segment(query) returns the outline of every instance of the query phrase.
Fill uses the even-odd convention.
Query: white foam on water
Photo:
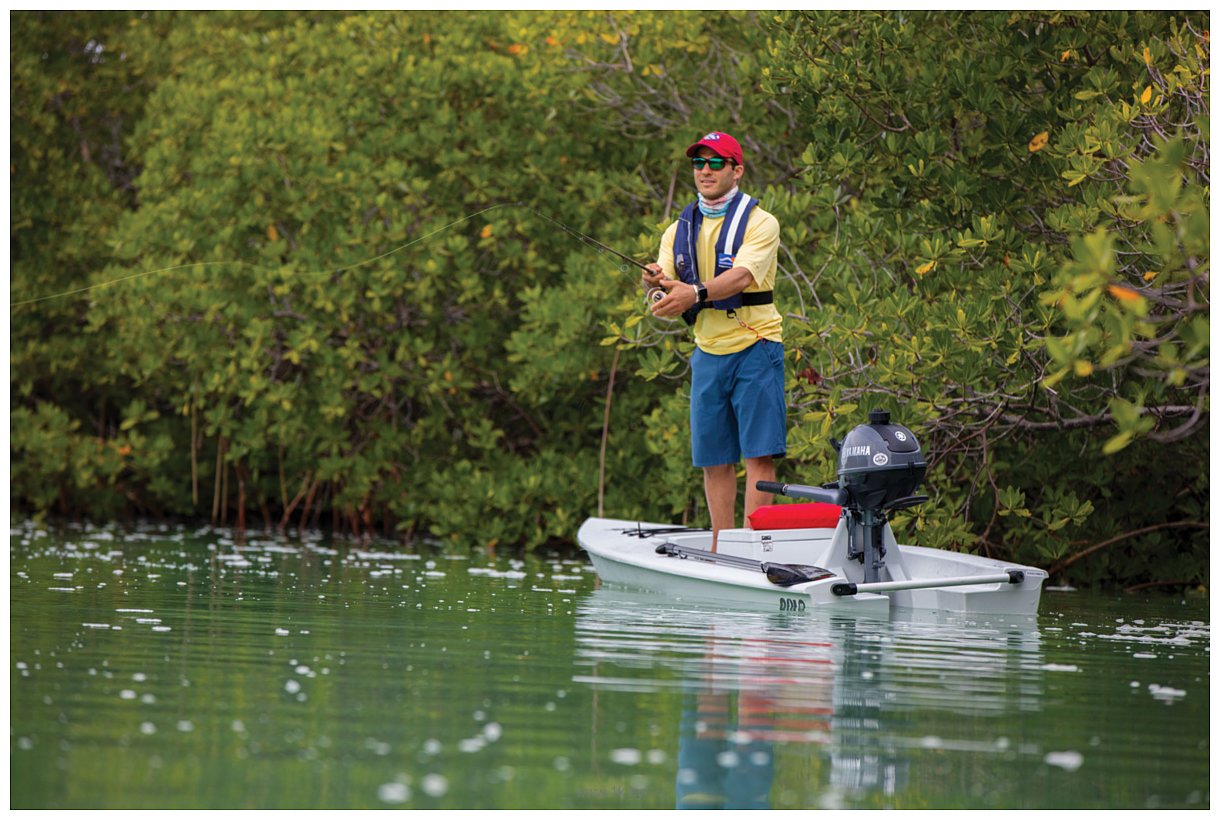
[[[406,802],[410,797],[410,790],[407,784],[398,782],[384,783],[378,787],[378,799],[387,804],[398,804]]]
[[[1078,672],[1080,671],[1079,667],[1073,664],[1060,664],[1050,663],[1042,666],[1041,668],[1046,671],[1065,672]]]
[[[483,575],[493,578],[520,579],[527,577],[525,573],[515,570],[498,571],[492,568],[486,568],[470,567],[467,572],[476,575]]]
[[[350,554],[354,559],[362,561],[371,561],[376,560],[383,561],[388,560],[392,561],[397,560],[419,560],[423,557],[418,555],[390,553],[388,552],[370,552],[355,550]]]
[[[640,763],[642,759],[642,755],[639,749],[632,748],[619,748],[611,751],[610,758],[612,761],[621,765],[636,765]]]
[[[1055,751],[1047,754],[1044,758],[1044,763],[1051,766],[1055,766],[1070,772],[1073,772],[1079,769],[1083,763],[1083,757],[1079,752],[1073,751]]]
[[[1148,692],[1156,699],[1169,703],[1186,696],[1186,691],[1156,684],[1148,684]]]
[[[463,739],[458,743],[458,750],[467,753],[471,753],[478,752],[486,746],[487,742],[484,738],[480,736]]]
[[[423,778],[421,782],[421,787],[425,793],[434,798],[440,797],[447,793],[449,786],[448,780],[442,775],[434,773],[430,773]]]

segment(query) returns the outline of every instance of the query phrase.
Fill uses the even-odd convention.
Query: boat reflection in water
[[[1041,709],[1043,662],[1033,618],[983,620],[914,612],[879,620],[717,610],[670,603],[658,595],[602,587],[577,604],[577,663],[586,669],[574,679],[599,691],[665,693],[680,700],[676,752],[675,805],[681,809],[822,808],[895,805],[889,800],[907,787],[913,769],[930,752],[986,752],[995,766],[1020,750],[1020,719]]]

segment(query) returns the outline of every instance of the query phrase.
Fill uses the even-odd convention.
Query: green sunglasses
[[[715,171],[722,170],[730,160],[719,157],[710,158],[696,157],[691,159],[692,167],[696,170],[702,170],[706,165]]]

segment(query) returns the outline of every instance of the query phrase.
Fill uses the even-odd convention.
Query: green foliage
[[[919,543],[974,549],[1036,563],[1070,562],[1091,545],[1142,532],[1070,566],[1073,580],[1162,580],[1147,549],[1172,544],[1188,581],[1206,578],[1206,553],[1187,524],[1206,520],[1209,345],[1206,15],[1149,13],[643,12],[15,14],[12,21],[12,445],[15,506],[35,511],[177,514],[243,523],[248,510],[273,523],[532,545],[569,537],[585,514],[700,521],[701,478],[690,468],[686,427],[689,330],[647,316],[634,270],[557,228],[552,218],[645,261],[690,190],[681,148],[714,126],[743,135],[748,187],[784,226],[778,301],[786,313],[791,431],[785,471],[804,483],[833,477],[834,451],[827,445],[880,405],[917,432],[928,455],[930,504],[906,515]],[[1130,504],[1151,486],[1174,489],[1145,509]]]
[[[413,13],[342,15],[184,15],[155,17],[157,79],[137,101],[140,116],[123,123],[123,149],[141,169],[131,203],[110,213],[80,255],[91,261],[72,277],[50,282],[33,275],[48,263],[30,258],[14,294],[32,296],[95,285],[86,295],[16,307],[30,327],[20,346],[31,364],[12,369],[17,391],[64,408],[64,419],[95,421],[100,444],[130,447],[121,502],[146,512],[243,517],[247,508],[286,525],[330,520],[356,532],[378,527],[532,545],[570,536],[574,523],[595,506],[602,411],[617,353],[598,344],[611,309],[628,302],[642,320],[631,276],[554,227],[543,213],[629,249],[640,228],[638,214],[619,205],[658,199],[637,172],[673,160],[665,144],[625,144],[614,119],[589,126],[607,70],[635,74],[623,40],[650,28],[647,17],[521,14],[463,16]],[[655,401],[655,392],[633,394],[629,370],[619,367],[611,421],[625,441],[607,452],[610,509],[631,506],[630,482],[647,474],[645,443],[626,434]],[[43,510],[57,485],[86,483],[105,497],[116,496],[118,479],[40,467],[37,442],[22,442],[25,426],[14,426],[14,454],[49,483],[18,501]],[[23,17],[21,22],[73,49],[94,19]],[[70,376],[43,387],[35,370],[55,356],[40,349],[36,328],[51,330]],[[99,41],[151,27],[146,17],[118,15]],[[134,73],[106,48],[104,64],[124,82]],[[62,310],[80,349],[63,354],[69,332],[49,323]],[[65,508],[99,513],[99,503],[73,499]],[[53,185],[56,196],[80,190],[65,179]],[[585,64],[586,45],[609,63]],[[39,234],[40,243],[54,239],[58,225]],[[681,21],[658,15],[672,34]]]
[[[935,463],[928,482],[935,502],[917,515],[922,544],[964,546],[1044,564],[1150,522],[1199,521],[1197,500],[1206,496],[1207,375],[1208,187],[1206,177],[1206,18],[1155,13],[787,13],[775,16],[764,89],[796,107],[802,124],[797,184],[775,203],[794,261],[793,280],[813,285],[799,320],[789,324],[788,342],[813,378],[796,380],[793,400],[806,424],[794,430],[798,454],[814,453],[825,436],[846,432],[869,406],[884,406],[916,430]],[[1123,479],[1132,458],[1145,480],[1192,488],[1167,508],[1153,512],[1115,502],[1120,487],[1138,497],[1147,490]],[[1087,561],[1072,567],[1074,579],[1162,577],[1149,556],[1129,576]],[[1192,579],[1207,578],[1207,546],[1191,531],[1180,542],[1195,558]],[[1112,453],[1141,438],[1163,445]],[[815,461],[829,475],[829,452]]]

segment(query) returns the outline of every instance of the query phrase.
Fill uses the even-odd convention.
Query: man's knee
[[[760,473],[774,472],[774,460],[772,456],[762,456],[764,457],[744,458],[747,473]]]

